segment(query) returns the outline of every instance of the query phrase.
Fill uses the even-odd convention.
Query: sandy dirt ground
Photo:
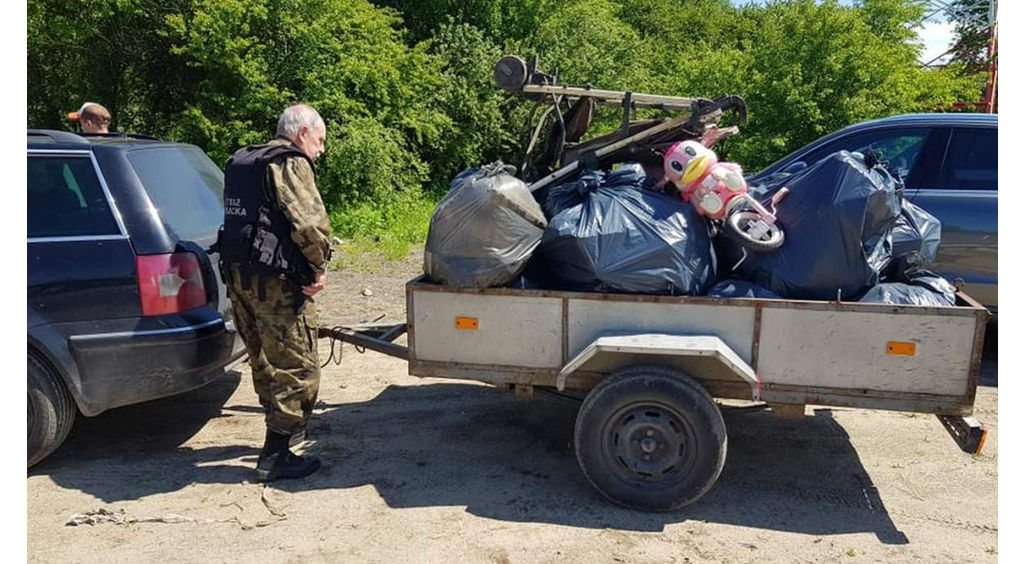
[[[764,410],[726,411],[729,457],[716,487],[696,504],[673,514],[645,514],[610,505],[590,487],[576,464],[571,444],[576,401],[540,394],[532,401],[516,400],[512,393],[476,383],[410,377],[402,361],[344,346],[342,363],[324,368],[318,405],[304,450],[321,456],[326,467],[309,479],[264,486],[255,483],[253,471],[265,428],[246,365],[204,389],[79,420],[62,448],[27,473],[29,562],[161,562],[592,563],[995,562],[998,557],[997,463],[999,450],[997,352],[990,342],[976,401],[976,415],[990,427],[984,453],[974,457],[961,452],[933,416],[809,406],[803,421],[780,421]],[[404,282],[419,270],[419,254],[411,253],[409,261],[331,273],[326,294],[318,298],[323,325],[372,319],[382,313],[396,322],[404,316]],[[67,526],[73,514],[105,510],[122,523]],[[326,361],[330,343],[321,341],[321,356]]]

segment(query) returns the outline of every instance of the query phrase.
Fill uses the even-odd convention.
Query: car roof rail
[[[77,144],[89,144],[88,140],[77,134],[60,130],[36,129],[27,129],[28,142],[35,142],[70,143]]]
[[[92,137],[108,139],[134,139],[159,141],[159,138],[152,136],[143,134],[123,132],[113,132],[109,133],[82,133],[78,135],[88,138]]]

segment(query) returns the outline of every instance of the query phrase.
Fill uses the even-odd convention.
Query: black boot
[[[264,447],[259,457],[256,469],[258,481],[267,482],[282,479],[296,479],[305,477],[313,473],[320,468],[321,464],[319,459],[315,457],[304,457],[293,454],[289,449],[290,434],[281,434],[268,430],[266,436]]]

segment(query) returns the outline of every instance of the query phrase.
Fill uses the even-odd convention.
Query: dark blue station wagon
[[[966,292],[994,312],[998,312],[998,118],[997,114],[937,113],[896,116],[855,124],[813,142],[747,179],[753,186],[762,178],[778,172],[795,171],[839,150],[863,152],[873,150],[898,168],[905,181],[905,197],[942,221],[942,237],[937,259],[929,268],[953,282],[963,280]]]
[[[91,417],[109,409],[176,394],[206,384],[244,357],[244,348],[234,329],[213,246],[222,220],[223,173],[198,147],[126,135],[85,136],[56,131],[28,130],[28,269],[28,463],[30,467],[52,453],[66,437],[78,412]]]

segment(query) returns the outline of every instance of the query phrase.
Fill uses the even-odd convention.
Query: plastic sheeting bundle
[[[449,191],[435,209],[432,216],[424,253],[424,273],[433,280],[450,286],[482,288],[505,285],[517,277],[540,242],[547,223],[540,207],[524,183],[513,176],[515,168],[498,163],[464,171],[453,180]]]

